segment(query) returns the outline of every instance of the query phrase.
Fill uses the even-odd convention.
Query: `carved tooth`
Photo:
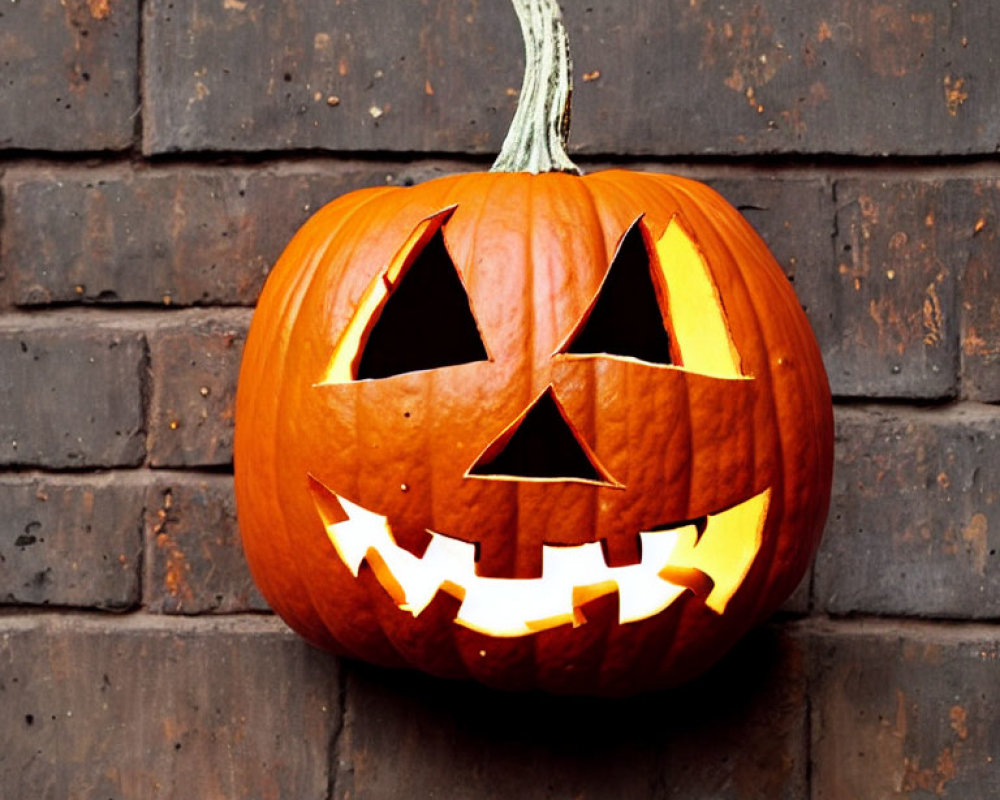
[[[406,598],[405,602],[399,604],[399,609],[410,612],[413,617],[419,616],[431,602],[440,588],[440,584],[432,586],[429,582],[425,583],[421,586],[418,586],[412,582],[403,590]]]
[[[698,568],[690,567],[680,567],[669,565],[660,570],[659,577],[664,580],[677,585],[686,587],[703,600],[710,596],[714,588],[714,580],[706,573]]]
[[[573,588],[574,627],[586,622],[586,616],[581,612],[582,607],[599,598],[617,592],[618,586],[617,582],[611,578],[602,582],[581,586],[577,586]]]
[[[683,537],[694,533],[694,526],[690,526],[690,534],[688,534],[688,528],[664,530],[640,533],[640,537],[642,557],[642,564],[659,567],[669,563],[671,557]]]
[[[518,636],[573,621],[572,590],[555,591],[540,579],[531,579],[518,581],[477,577],[474,582],[466,585],[466,595],[455,620],[469,628],[504,637]]]
[[[422,557],[410,572],[404,587],[406,596],[405,610],[409,611],[415,616],[419,615],[430,603],[446,580],[465,587],[474,576],[475,562],[475,548],[473,544],[454,539],[431,532],[431,540]]]
[[[645,619],[661,611],[674,602],[685,589],[662,578],[658,573],[663,566],[669,564],[676,551],[695,545],[697,531],[693,524],[681,528],[640,533],[643,560],[638,564],[620,568],[615,571],[619,600],[619,623],[625,623]]]
[[[685,591],[685,587],[675,585],[662,579],[654,572],[650,573],[646,570],[636,570],[635,574],[621,576],[622,580],[618,580],[619,610],[619,622],[623,624],[629,622],[642,620],[660,612],[676,600],[679,595]],[[621,569],[633,569],[628,567]]]
[[[415,617],[425,610],[439,590],[442,582],[431,577],[421,570],[417,570],[412,573],[405,582],[401,582],[405,601],[399,605],[400,608],[409,612]]]
[[[358,576],[360,566],[364,559],[370,546],[363,532],[358,530],[358,526],[350,521],[333,524],[327,527],[328,536],[333,544],[340,558],[354,576]]]
[[[473,576],[475,572],[475,545],[470,543],[432,532],[430,532],[431,540],[427,547],[421,560],[426,567],[440,573],[443,579],[447,577],[453,580],[460,581],[467,576]]]
[[[356,578],[360,567],[370,547],[380,551],[386,544],[394,544],[385,518],[338,496],[339,501],[349,519],[345,521],[327,525],[327,534],[343,562],[351,571]]]
[[[542,578],[547,581],[555,581],[570,587],[600,582],[609,578],[609,568],[605,563],[602,549],[599,542],[591,542],[580,545],[568,546],[542,545]]]
[[[709,516],[707,526],[696,548],[688,552],[678,551],[677,557],[670,559],[673,565],[681,567],[693,567],[706,573],[713,581],[714,585],[705,601],[706,605],[718,614],[723,614],[729,601],[743,583],[761,546],[764,527],[772,490],[768,488],[759,494],[718,514]]]

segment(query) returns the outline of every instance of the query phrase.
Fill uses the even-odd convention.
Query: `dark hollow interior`
[[[365,343],[357,368],[356,379],[376,379],[416,371],[488,360],[488,356],[472,312],[467,294],[439,230],[426,244],[389,296]]]
[[[469,471],[470,475],[517,477],[541,479],[579,479],[598,482],[606,480],[592,462],[559,410],[550,392],[546,392],[525,415],[502,449],[488,460],[479,462]]]
[[[654,288],[650,258],[638,223],[632,226],[624,237],[586,322],[567,347],[566,352],[576,354],[606,354],[637,358],[650,363],[671,364],[670,341]]]

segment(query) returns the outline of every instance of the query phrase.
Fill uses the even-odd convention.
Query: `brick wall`
[[[998,528],[1000,401],[1000,5],[962,0],[732,0],[616,0],[563,3],[576,57],[574,156],[589,171],[611,163],[691,174],[718,186],[762,232],[792,279],[821,344],[836,400],[837,470],[827,535],[812,574],[779,615],[708,676],[684,690],[615,703],[506,695],[348,664],[309,649],[268,612],[243,563],[231,491],[232,400],[242,343],[263,278],[290,234],[323,201],[351,189],[483,168],[501,141],[521,79],[516,21],[506,2],[365,0],[19,0],[0,7],[0,796],[14,798],[631,798],[839,800],[1000,797],[1000,532]]]

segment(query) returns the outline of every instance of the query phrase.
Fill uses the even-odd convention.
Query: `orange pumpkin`
[[[832,413],[827,379],[810,328],[780,267],[738,212],[706,185],[676,177],[614,170],[582,177],[562,171],[470,173],[407,188],[376,188],[348,194],[324,207],[296,234],[265,285],[246,344],[237,400],[235,462],[238,510],[247,558],[260,588],[279,614],[312,643],[351,657],[509,688],[619,695],[676,683],[704,669],[782,602],[800,581],[817,546],[828,506],[832,466]],[[534,137],[558,152],[565,132],[550,98],[540,115],[559,136]],[[547,0],[528,1],[555,20],[559,10]],[[547,168],[567,169],[560,151]]]

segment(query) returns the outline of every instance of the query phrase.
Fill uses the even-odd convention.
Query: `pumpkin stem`
[[[500,153],[491,168],[492,172],[565,172],[580,174],[580,170],[570,159],[566,151],[566,144],[569,134],[572,85],[572,68],[568,40],[557,0],[511,0],[520,22],[525,45],[525,73],[516,111]]]

